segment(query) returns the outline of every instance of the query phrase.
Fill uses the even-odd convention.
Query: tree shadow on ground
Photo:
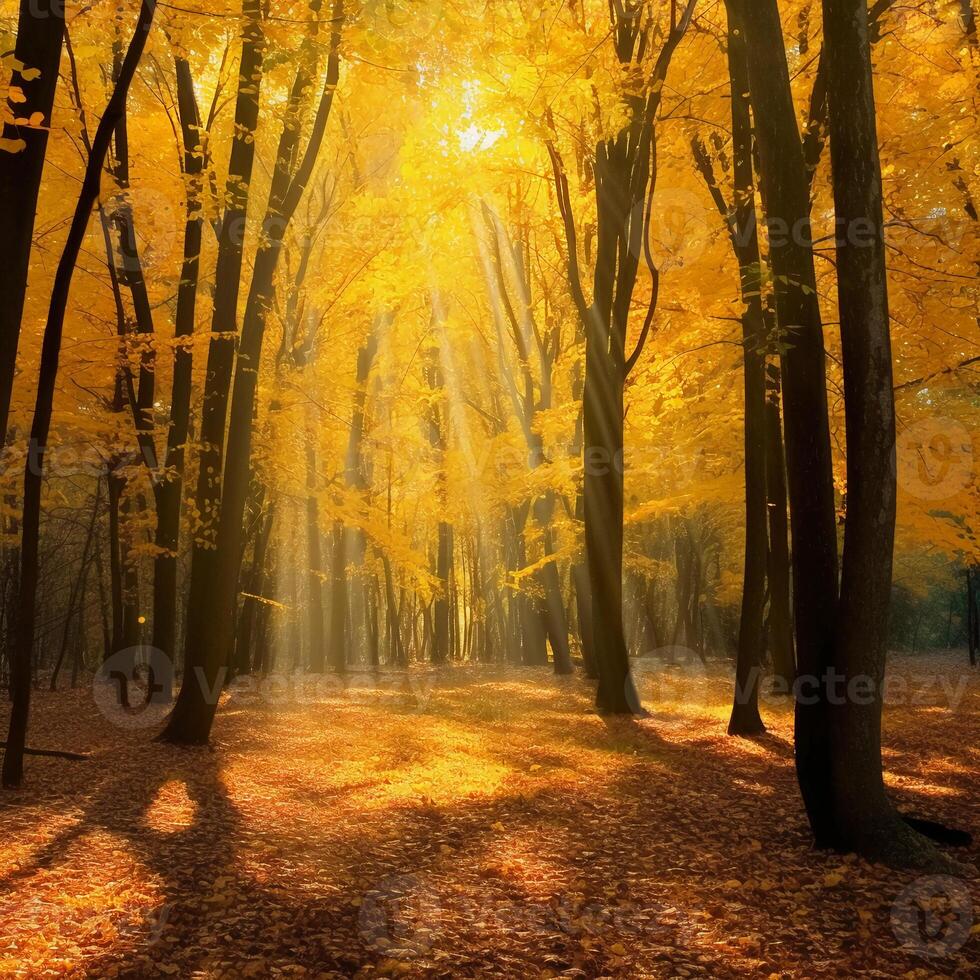
[[[94,786],[74,786],[79,818],[39,848],[23,868],[0,883],[0,895],[26,894],[38,872],[71,874],[84,849],[101,830],[119,839],[153,882],[152,899],[113,920],[117,935],[78,961],[78,977],[154,977],[161,965],[181,976],[350,975],[393,972],[414,976],[528,976],[547,968],[590,976],[738,975],[809,969],[816,934],[825,959],[853,975],[873,966],[898,975],[917,965],[888,934],[887,905],[906,880],[883,871],[870,880],[887,907],[874,924],[885,946],[861,935],[861,894],[822,886],[840,859],[813,853],[794,783],[788,741],[778,734],[745,745],[706,731],[694,741],[658,729],[656,723],[556,710],[552,692],[531,691],[511,712],[481,722],[453,702],[433,706],[434,717],[388,716],[385,704],[314,706],[282,713],[237,711],[218,716],[216,752],[133,742],[93,757]],[[371,797],[387,778],[412,773],[454,751],[474,767],[493,762],[503,774],[492,792],[468,794],[456,787],[441,800]],[[155,817],[159,798],[175,788],[186,797],[185,819],[162,825]],[[452,722],[477,741],[460,746],[429,737],[428,726]],[[312,765],[311,750],[342,767],[335,783]],[[387,776],[368,771],[371,744],[386,752]]]

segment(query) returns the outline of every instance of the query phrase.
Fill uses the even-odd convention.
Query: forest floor
[[[135,716],[126,729],[100,712],[91,686],[56,694],[38,692],[32,723],[31,746],[91,752],[87,762],[31,757],[24,790],[0,795],[0,976],[21,977],[737,977],[975,977],[980,955],[978,848],[956,854],[966,869],[957,877],[918,877],[812,849],[793,774],[791,709],[785,699],[765,698],[769,734],[753,742],[725,737],[731,683],[724,668],[671,668],[658,664],[638,670],[651,717],[639,722],[601,720],[590,710],[591,690],[581,678],[558,679],[543,670],[457,670],[444,674],[389,675],[379,685],[362,676],[345,691],[323,690],[304,700],[283,684],[225,698],[216,721],[213,749],[177,749],[157,744]],[[962,654],[893,658],[885,753],[889,787],[905,811],[980,831],[980,671],[970,671]]]

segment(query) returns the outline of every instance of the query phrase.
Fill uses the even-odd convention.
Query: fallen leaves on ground
[[[0,975],[16,977],[669,977],[975,977],[979,930],[948,950],[941,940],[962,926],[953,910],[933,907],[927,880],[812,849],[794,780],[791,707],[784,699],[766,698],[767,736],[750,742],[725,736],[731,684],[724,669],[657,668],[637,672],[652,717],[637,722],[601,719],[591,711],[591,690],[583,679],[557,679],[545,671],[460,668],[407,684],[360,684],[301,701],[256,692],[226,696],[216,721],[213,749],[177,749],[152,742],[153,730],[123,730],[99,714],[90,689],[38,695],[32,722],[32,745],[90,751],[87,762],[31,758],[24,791],[0,796]],[[980,680],[974,671],[954,709],[933,679],[967,675],[961,660],[939,655],[892,664],[915,695],[885,709],[888,786],[905,811],[974,830],[980,827],[977,732]],[[923,918],[924,947],[897,935],[895,922],[908,910]],[[980,915],[975,875],[959,882]],[[976,849],[957,858],[975,865]]]

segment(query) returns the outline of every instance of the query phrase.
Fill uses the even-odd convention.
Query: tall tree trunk
[[[752,124],[749,99],[749,82],[743,30],[730,13],[728,28],[728,57],[731,97],[734,168],[734,198],[731,211],[732,235],[739,266],[741,298],[745,308],[742,315],[744,394],[745,543],[743,585],[737,648],[735,694],[728,730],[730,735],[753,736],[766,731],[757,706],[763,655],[766,563],[768,553],[766,467],[765,319],[763,309],[761,270],[755,205],[752,154]]]
[[[837,244],[837,268],[843,366],[847,452],[847,500],[839,614],[837,619],[836,664],[848,685],[848,695],[832,708],[834,814],[840,843],[870,859],[906,866],[941,867],[942,863],[931,843],[910,828],[895,811],[885,792],[881,758],[881,720],[896,513],[895,420],[881,184],[866,0],[823,0],[834,199],[837,227],[844,230]],[[851,682],[867,684],[870,678],[869,697],[857,696]]]
[[[222,216],[218,244],[211,330],[201,422],[199,464],[196,506],[204,525],[197,530],[192,548],[182,685],[161,739],[182,744],[206,744],[216,706],[214,692],[221,688],[220,661],[227,646],[212,634],[215,620],[228,616],[224,636],[229,634],[232,609],[214,602],[218,570],[217,540],[222,484],[227,410],[235,359],[239,299],[242,276],[244,236],[254,158],[265,45],[259,0],[243,0],[242,54],[240,62],[234,133],[226,189],[227,206]]]
[[[199,278],[203,223],[203,155],[200,134],[201,123],[189,63],[178,56],[175,60],[178,108],[184,152],[184,171],[187,189],[186,215],[181,276],[178,287],[175,320],[175,337],[170,416],[164,469],[156,490],[157,525],[155,538],[152,645],[175,662],[177,658],[178,559],[180,538],[180,523],[186,444],[188,439],[192,385],[192,354],[190,343],[196,324],[196,298]]]
[[[205,697],[202,688],[213,691],[223,668],[222,659],[232,627],[240,572],[242,527],[249,483],[253,421],[266,319],[274,296],[276,271],[288,226],[311,177],[333,103],[339,72],[339,44],[343,15],[343,0],[334,0],[330,48],[325,82],[306,149],[299,160],[303,100],[311,82],[315,57],[313,43],[307,44],[291,90],[277,154],[263,228],[264,234],[255,259],[235,364],[226,442],[222,431],[218,445],[225,445],[222,478],[205,486],[218,524],[213,549],[200,549],[200,564],[214,574],[206,580],[192,572],[188,622],[187,660],[204,679],[204,684],[188,685],[188,671],[164,737],[171,741],[194,744],[207,743],[217,704],[214,697]],[[230,362],[223,383],[222,409],[227,402],[231,377]],[[310,10],[316,19],[323,0],[311,0]],[[214,472],[221,472],[222,455],[219,451]],[[236,265],[241,266],[240,243]]]
[[[255,616],[254,632],[255,636],[254,653],[251,657],[250,668],[252,673],[263,675],[269,670],[269,654],[272,626],[272,602],[279,593],[279,573],[278,550],[274,542],[270,539],[262,569],[262,576],[259,594],[268,600],[259,604]]]
[[[597,707],[602,713],[631,714],[639,710],[639,699],[632,681],[622,619],[623,501],[623,395],[625,376],[623,364],[608,356],[598,332],[593,329],[586,361],[584,432],[586,449],[585,491],[584,496],[585,536],[592,606],[593,647],[598,669]]]
[[[58,77],[65,25],[63,0],[21,0],[14,56],[16,66],[9,84],[20,91],[23,99],[8,104],[8,112],[13,119],[29,120],[23,124],[5,123],[1,138],[13,142],[13,146],[0,151],[0,198],[4,203],[0,216],[0,266],[4,279],[3,301],[0,305],[0,448],[5,444],[21,322],[27,288],[34,223]]]
[[[594,653],[599,675],[596,706],[604,714],[637,714],[643,711],[632,679],[624,631],[622,606],[624,421],[624,389],[627,375],[641,352],[656,310],[658,277],[648,246],[648,217],[656,175],[656,121],[671,60],[693,17],[694,0],[672,17],[669,29],[642,92],[626,96],[629,123],[616,135],[597,143],[594,159],[597,230],[592,304],[585,302],[579,270],[574,215],[566,176],[556,149],[549,145],[565,232],[570,291],[586,335],[586,358],[583,396],[585,544],[591,587]],[[620,64],[631,71],[647,73],[644,58],[647,36],[636,10],[613,7],[615,53]],[[626,352],[629,315],[641,256],[645,253],[651,276],[651,301],[636,349],[628,358]]]
[[[99,194],[101,173],[113,130],[124,113],[129,87],[142,54],[152,22],[155,6],[154,0],[143,0],[134,33],[117,81],[96,132],[72,222],[55,276],[49,310],[43,338],[34,416],[25,466],[20,585],[17,634],[11,658],[13,703],[2,773],[3,786],[13,788],[20,785],[23,773],[23,759],[30,703],[31,655],[35,637],[41,498],[45,452],[50,428],[64,323],[74,269],[83,244],[90,214]]]
[[[806,679],[796,700],[795,742],[797,775],[813,833],[819,846],[831,846],[835,840],[829,746],[828,705],[823,682],[832,661],[837,599],[837,549],[835,505],[826,390],[825,356],[809,223],[809,183],[796,119],[777,0],[728,0],[745,33],[751,97],[766,205],[778,321],[787,347],[782,357],[785,437],[793,546],[794,607],[799,671]]]

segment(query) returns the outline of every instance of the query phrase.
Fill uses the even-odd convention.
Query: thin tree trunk
[[[113,130],[125,111],[127,95],[149,33],[155,9],[155,0],[143,0],[134,33],[115,86],[97,130],[72,222],[55,276],[49,310],[43,338],[36,401],[25,472],[17,636],[11,658],[13,699],[7,747],[3,761],[2,782],[5,787],[17,788],[22,781],[24,752],[30,703],[31,653],[35,638],[41,496],[45,453],[51,421],[64,323],[74,269],[83,244],[90,215],[99,193],[101,173]]]
[[[176,663],[177,653],[178,560],[180,537],[180,523],[186,444],[188,439],[192,385],[192,354],[190,343],[196,324],[196,299],[200,268],[203,221],[203,156],[200,135],[200,120],[189,63],[178,56],[175,60],[178,111],[184,150],[184,169],[187,197],[182,266],[175,313],[175,347],[173,365],[170,418],[163,475],[156,487],[157,524],[155,540],[152,645]]]
[[[331,591],[329,656],[331,669],[341,674],[346,671],[347,659],[347,610],[348,602],[347,583],[346,530],[341,522],[337,521],[334,526],[333,537],[333,551],[331,565],[332,587]]]
[[[101,501],[101,478],[97,481],[93,508],[83,547],[78,575],[73,579],[68,601],[65,623],[59,653],[52,674],[50,682],[50,691],[56,691],[58,677],[68,646],[73,613],[77,598],[81,593],[81,600],[84,605],[84,587],[88,572],[89,554],[94,537]]]
[[[248,581],[248,594],[244,596],[235,641],[234,667],[236,674],[247,674],[252,672],[253,667],[252,646],[257,623],[260,619],[259,611],[266,598],[265,588],[268,577],[268,557],[271,534],[275,519],[275,505],[273,501],[268,507],[261,520],[261,524],[255,540],[251,570]]]
[[[980,616],[978,616],[978,610],[976,582],[977,569],[968,567],[966,571],[967,587],[967,630],[969,659],[971,666],[976,666],[980,649]]]
[[[309,667],[312,673],[319,674],[323,672],[325,660],[324,616],[321,578],[322,570],[321,537],[319,522],[319,503],[317,495],[316,464],[313,434],[308,432],[306,452],[307,484],[306,519],[308,568],[310,659]]]
[[[781,386],[778,366],[770,363],[767,368],[766,433],[766,477],[769,523],[768,581],[769,585],[769,640],[777,689],[789,694],[796,677],[796,661],[790,600],[790,557],[788,537],[787,498],[781,415],[779,400]]]
[[[749,100],[749,82],[743,30],[730,13],[728,32],[728,58],[731,94],[734,167],[734,198],[732,210],[732,236],[739,265],[741,298],[745,306],[742,316],[744,392],[745,541],[743,585],[737,648],[735,697],[728,729],[730,735],[753,736],[766,731],[757,707],[763,652],[766,565],[768,550],[766,476],[765,322],[763,313],[761,267],[754,196],[752,152],[752,124]]]
[[[434,572],[441,586],[433,602],[431,662],[436,665],[445,664],[449,658],[450,576],[453,550],[452,539],[452,526],[442,519],[438,524]],[[437,476],[440,500],[445,506],[446,498],[444,464],[446,448],[445,414],[438,400],[444,391],[445,383],[438,346],[428,352],[424,371],[426,383],[432,394],[432,400],[428,408],[427,417],[428,440],[435,453],[439,471]],[[433,318],[437,319],[442,313],[438,311],[438,300],[433,298]]]
[[[223,669],[222,659],[232,627],[240,570],[242,525],[248,490],[253,421],[266,319],[272,304],[276,272],[286,230],[310,179],[329,117],[339,75],[339,44],[343,15],[343,0],[335,0],[326,79],[306,149],[298,166],[301,104],[312,79],[310,64],[315,61],[311,44],[293,83],[278,149],[264,224],[265,233],[255,259],[235,364],[226,444],[222,424],[217,446],[226,445],[223,461],[223,478],[207,484],[206,491],[216,517],[217,529],[213,549],[194,549],[199,568],[214,573],[208,580],[192,571],[189,613],[187,663],[203,676],[204,684],[187,684],[188,672],[164,738],[181,743],[200,744],[208,741],[217,705],[214,697],[205,697],[201,688],[214,690]],[[227,402],[232,380],[230,362],[227,374],[222,373],[222,410]],[[312,0],[311,11],[317,16],[322,0]],[[222,453],[215,457],[215,473],[221,470]],[[240,272],[242,250],[239,243],[237,263]]]
[[[226,189],[227,206],[221,220],[215,276],[215,289],[200,434],[199,473],[195,504],[204,523],[197,531],[192,548],[182,684],[173,710],[160,739],[181,744],[206,744],[216,706],[213,692],[221,689],[220,662],[226,647],[214,633],[215,620],[227,615],[225,637],[230,629],[231,607],[214,603],[218,573],[217,544],[228,401],[234,368],[240,286],[242,278],[244,236],[254,158],[265,45],[259,0],[243,0],[242,50],[239,73],[234,132]]]

